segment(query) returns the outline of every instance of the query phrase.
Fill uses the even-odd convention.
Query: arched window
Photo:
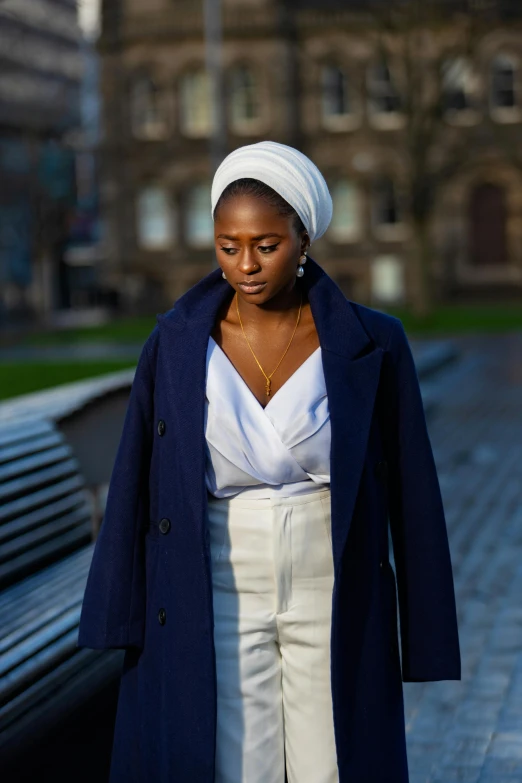
[[[402,105],[401,98],[395,85],[389,65],[386,61],[382,59],[370,65],[367,75],[367,85],[370,111],[374,114],[393,114],[401,111]]]
[[[213,110],[211,98],[210,82],[207,73],[203,68],[186,72],[182,77],[180,88],[181,130],[185,135],[193,137],[203,137],[208,136],[212,133],[213,125]]]
[[[329,227],[328,232],[330,239],[335,242],[348,242],[357,240],[360,236],[361,226],[360,203],[359,193],[357,185],[349,179],[341,179],[334,184],[331,190],[333,205],[333,211],[332,220]]]
[[[137,210],[137,242],[140,247],[147,250],[163,250],[171,247],[175,234],[175,219],[169,194],[166,189],[158,185],[150,185],[145,187],[138,193],[136,206]]]
[[[342,117],[351,114],[353,110],[346,73],[336,65],[332,64],[323,65],[321,76],[322,86],[322,111],[323,119],[327,120],[332,117]]]
[[[240,64],[232,69],[229,76],[230,95],[229,99],[230,125],[233,131],[241,133],[249,130],[258,123],[261,114],[260,105],[259,85],[255,73],[248,67]]]
[[[160,90],[155,82],[148,75],[140,75],[133,83],[131,87],[131,119],[133,135],[137,138],[151,140],[165,138],[169,131],[169,121],[166,95]]]
[[[194,184],[189,190],[187,198],[186,209],[186,238],[187,244],[193,247],[198,247],[205,248],[213,245],[214,237],[214,225],[211,214],[211,206],[210,183],[206,182]]]
[[[479,78],[473,65],[466,57],[458,57],[445,60],[442,70],[442,102],[443,108],[449,118],[457,118],[464,113],[476,113],[479,103]]]
[[[492,60],[490,77],[491,79],[490,102],[492,110],[511,110],[518,107],[517,84],[517,76],[518,64],[515,58],[506,54],[500,53]]]

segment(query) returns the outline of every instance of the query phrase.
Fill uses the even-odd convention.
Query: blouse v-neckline
[[[295,378],[316,355],[321,349],[320,345],[309,355],[276,392],[272,395],[267,404],[263,406],[258,399],[227,355],[210,334],[209,338],[214,344],[222,355],[245,390],[257,404],[262,412],[265,412],[274,400],[295,380]]]

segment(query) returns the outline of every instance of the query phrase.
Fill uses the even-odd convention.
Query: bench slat
[[[45,600],[34,604],[32,602],[26,601],[24,606],[17,612],[15,616],[9,617],[2,623],[0,641],[0,654],[5,652],[10,648],[45,625],[62,612],[83,601],[83,594],[85,587],[84,578],[78,583],[74,583],[70,580],[66,591],[62,589],[54,592],[45,594]]]
[[[62,516],[52,520],[46,524],[34,529],[7,542],[0,546],[0,563],[14,558],[53,538],[57,538],[62,533],[82,523],[91,519],[90,509],[87,505],[83,505],[71,513]]]
[[[83,488],[84,482],[82,478],[77,474],[65,480],[51,485],[37,492],[25,495],[10,502],[0,505],[0,523],[13,519],[17,516],[35,509],[48,502],[59,499],[71,493],[76,490]]]
[[[50,564],[43,569],[27,577],[18,583],[12,585],[0,592],[0,612],[10,611],[9,606],[18,606],[29,597],[33,600],[32,595],[44,592],[42,588],[46,589],[48,585],[61,584],[65,578],[69,578],[70,574],[82,569],[89,568],[94,548],[94,542],[66,556],[58,562]],[[0,625],[2,615],[0,614]]]
[[[42,726],[52,725],[70,712],[71,703],[77,708],[120,675],[123,661],[123,650],[93,650],[80,648],[76,653],[7,704],[0,708],[0,724],[2,728],[0,735],[0,751],[3,755],[12,750],[27,737],[34,739],[38,732],[43,732]]]
[[[58,637],[49,635],[49,641],[52,642],[36,651],[31,651],[31,657],[19,663],[17,667],[2,678],[0,682],[0,705],[4,705],[8,701],[57,665],[62,661],[74,654],[78,632],[74,622],[62,636]]]
[[[0,501],[6,500],[21,495],[25,495],[35,489],[42,488],[59,480],[77,473],[79,466],[76,458],[70,458],[59,463],[53,466],[13,480],[0,485]]]
[[[89,509],[91,502],[84,492],[77,492],[27,514],[0,525],[0,544],[26,532],[40,525],[71,512],[80,507],[86,505]]]
[[[2,699],[2,688],[10,682],[13,678],[18,679],[17,670],[28,661],[34,661],[37,653],[52,645],[71,630],[77,627],[80,615],[80,607],[76,605],[59,614],[51,621],[0,655],[0,703]]]
[[[15,580],[33,571],[38,567],[42,567],[51,561],[68,553],[73,549],[90,542],[91,538],[91,525],[90,520],[62,535],[58,539],[49,541],[14,559],[0,565],[0,587],[6,586]]]
[[[24,441],[14,446],[4,448],[0,448],[0,465],[20,458],[29,454],[35,454],[64,443],[64,439],[60,432],[53,432],[40,436],[29,441]]]
[[[0,448],[7,448],[19,443],[30,440],[38,436],[56,432],[53,422],[44,418],[30,420],[24,419],[8,422],[3,422],[0,426]]]
[[[7,482],[16,477],[27,476],[35,471],[43,468],[63,461],[72,456],[72,450],[70,446],[66,444],[61,444],[53,448],[12,461],[0,467],[0,482]]]

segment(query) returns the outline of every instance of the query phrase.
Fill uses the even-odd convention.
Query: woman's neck
[[[305,293],[295,284],[291,291],[282,291],[267,302],[259,305],[245,301],[239,294],[234,294],[227,315],[227,320],[238,325],[237,310],[238,306],[243,323],[270,329],[275,329],[288,323],[289,317],[296,315],[301,302],[304,306],[307,301]]]

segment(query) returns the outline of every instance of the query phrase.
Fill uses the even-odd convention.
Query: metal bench
[[[77,462],[63,436],[51,421],[34,419],[0,424],[0,763],[6,763],[21,753],[117,677],[121,670],[122,654],[120,650],[100,651],[76,647],[81,604],[94,545],[92,541],[91,506]]]
[[[79,466],[64,438],[51,422],[44,420],[3,424],[0,428],[0,590],[91,541],[91,511],[87,496],[83,491],[83,481],[79,473]]]

